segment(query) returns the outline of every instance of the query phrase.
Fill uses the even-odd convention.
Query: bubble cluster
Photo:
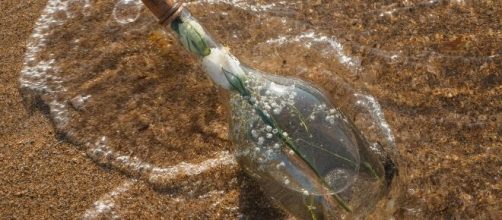
[[[286,174],[294,167],[299,168],[291,162],[291,157],[300,156],[306,158],[313,167],[323,167],[320,175],[328,175],[330,169],[339,166],[347,166],[336,163],[337,158],[324,158],[312,152],[320,151],[324,154],[337,152],[338,156],[345,158],[353,163],[346,169],[347,175],[339,175],[336,183],[332,182],[336,192],[342,191],[353,183],[357,174],[359,159],[357,143],[352,143],[355,139],[351,136],[350,131],[343,131],[343,123],[348,123],[340,111],[334,108],[328,108],[329,102],[323,98],[322,94],[300,80],[290,80],[273,76],[265,75],[251,69],[247,69],[245,86],[250,89],[251,97],[241,97],[237,95],[232,97],[233,123],[237,124],[232,131],[237,144],[239,157],[245,157],[257,166],[257,170],[266,171],[272,169],[276,169],[271,176],[298,191],[307,191],[314,194],[320,193],[308,188],[310,186],[295,182],[295,186],[290,184],[292,180],[298,181],[298,174]],[[267,124],[263,117],[272,119],[272,124]],[[328,136],[324,136],[318,129],[326,130]],[[331,140],[333,134],[335,139]]]

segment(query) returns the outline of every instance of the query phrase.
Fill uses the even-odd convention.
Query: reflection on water
[[[401,193],[398,184],[386,204],[380,204],[378,214],[385,215],[399,209],[398,216],[459,215],[457,200],[467,207],[473,206],[462,187],[433,191],[437,181],[448,181],[453,185],[462,183],[446,174],[451,163],[460,163],[452,158],[466,158],[458,166],[474,172],[479,161],[465,155],[475,155],[488,162],[491,158],[485,149],[474,149],[473,144],[490,147],[497,138],[497,110],[502,104],[496,98],[500,91],[500,81],[502,33],[500,4],[489,1],[329,1],[217,1],[205,0],[187,2],[188,8],[228,47],[250,65],[269,72],[300,77],[320,85],[353,121],[374,147],[381,147],[403,157],[401,175],[407,189]],[[28,46],[20,81],[26,101],[42,101],[50,110],[51,119],[61,134],[84,150],[96,162],[119,170],[130,176],[141,179],[163,189],[174,184],[180,174],[198,174],[213,169],[234,169],[235,163],[231,155],[233,150],[227,136],[227,114],[219,91],[203,74],[196,61],[186,53],[160,28],[138,0],[102,1],[82,0],[68,1],[50,0],[39,20]],[[482,179],[488,170],[468,177],[472,179]],[[477,211],[467,210],[465,215],[475,215]],[[482,199],[480,194],[472,193],[471,197]],[[455,171],[458,176],[465,176],[463,171]],[[406,198],[405,202],[395,198]]]

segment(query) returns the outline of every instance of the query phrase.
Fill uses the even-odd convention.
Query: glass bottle
[[[187,9],[181,8],[179,13],[169,25],[185,48],[200,58],[204,70],[216,84],[229,91],[231,112],[230,135],[236,147],[236,157],[242,168],[259,183],[263,191],[288,213],[300,219],[333,219],[364,216],[370,212],[378,201],[388,192],[390,183],[396,171],[393,162],[382,155],[378,149],[371,149],[368,143],[349,119],[333,105],[324,93],[313,85],[300,79],[274,75],[259,71],[243,64],[226,49],[216,42]]]

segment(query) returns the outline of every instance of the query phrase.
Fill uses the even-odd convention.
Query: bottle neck
[[[163,26],[168,26],[176,33],[179,40],[186,49],[199,57],[202,61],[202,67],[215,83],[228,90],[233,90],[228,78],[230,73],[231,77],[236,77],[245,82],[245,76],[244,71],[240,64],[240,61],[236,58],[226,49],[219,44],[214,39],[190,13],[182,4],[171,0],[142,0],[143,2],[158,19]]]
[[[183,8],[183,4],[179,2],[174,2],[174,0],[142,0],[142,1],[147,8],[158,18],[160,23],[164,25],[168,25],[170,23],[179,16],[180,13]]]
[[[178,17],[174,19],[170,26],[171,29],[175,32],[178,39],[184,47],[186,49],[201,59],[203,68],[215,83],[226,89],[232,89],[227,76],[225,74],[229,73],[244,80],[245,78],[245,74],[239,60],[213,38],[194,17],[192,17],[189,11],[185,8],[183,8]]]

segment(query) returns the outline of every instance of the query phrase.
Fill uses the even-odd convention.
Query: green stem
[[[357,166],[357,164],[353,161],[347,158],[334,153],[323,148],[317,146],[308,142],[305,140],[300,138],[298,141],[301,141],[310,146],[316,148],[329,154],[348,163],[348,164],[354,168],[358,167]]]
[[[310,201],[305,201],[305,205],[307,206],[308,210],[311,215],[312,220],[317,220],[316,213],[315,215],[313,208],[314,210],[313,204],[314,206],[314,197],[312,196],[308,196],[308,197]]]
[[[307,133],[309,133],[310,136],[312,136],[312,135],[309,130],[307,125],[302,115],[298,109],[297,110],[296,106],[292,105],[293,106],[290,106],[293,110],[297,114],[302,125],[305,129]]]
[[[373,168],[369,162],[363,162],[362,164],[364,165],[362,166],[369,170],[372,175],[377,178],[381,178],[380,177],[378,174]]]

